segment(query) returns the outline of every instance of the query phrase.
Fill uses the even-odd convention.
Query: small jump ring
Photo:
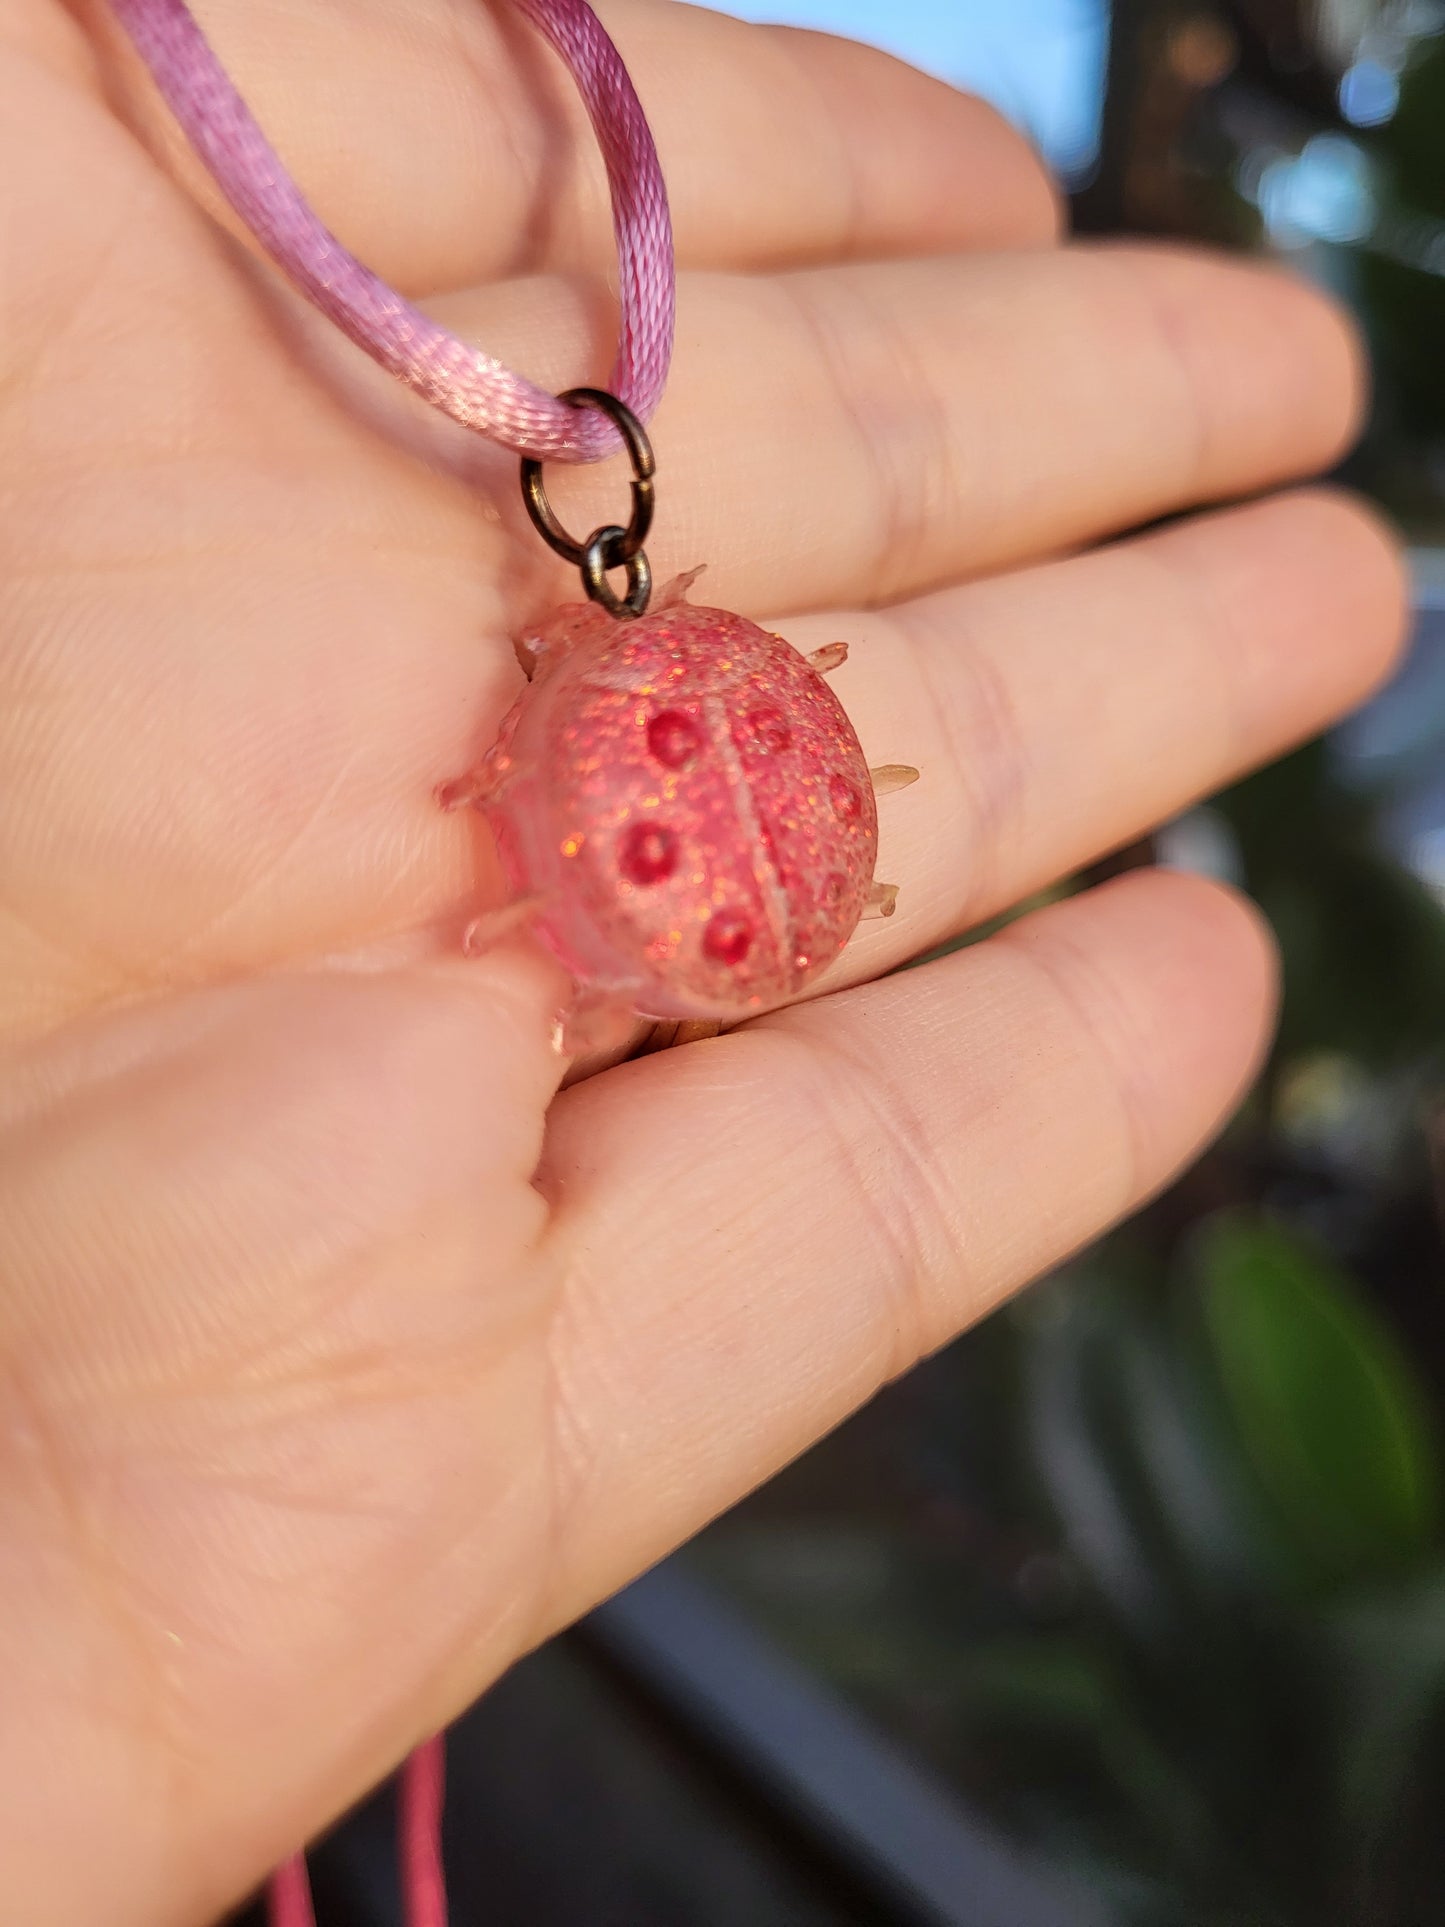
[[[626,405],[604,390],[579,386],[562,393],[558,399],[576,406],[594,407],[608,416],[618,428],[633,464],[632,513],[626,529],[620,531],[620,541],[608,551],[608,567],[629,565],[641,550],[653,520],[655,459],[644,426]],[[567,532],[555,514],[546,495],[541,461],[531,457],[521,460],[521,483],[524,500],[532,521],[552,549],[572,565],[584,568],[597,535],[579,543]]]
[[[646,611],[652,587],[651,569],[645,554],[640,548],[628,556],[623,553],[624,530],[615,524],[598,529],[590,539],[582,559],[581,569],[587,596],[615,617],[639,617]],[[608,570],[625,566],[627,586],[625,595],[619,597],[606,579]]]

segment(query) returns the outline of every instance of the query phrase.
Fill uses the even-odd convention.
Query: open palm
[[[1100,538],[1309,474],[1346,445],[1359,408],[1356,350],[1323,302],[1274,273],[1161,251],[1057,248],[1053,198],[1026,150],[984,109],[861,49],[638,0],[605,9],[654,123],[673,195],[682,270],[677,368],[659,419],[658,575],[706,562],[706,599],[772,618],[803,648],[846,637],[853,657],[835,681],[871,760],[916,763],[924,781],[885,803],[881,873],[902,886],[899,916],[859,935],[818,999],[717,1040],[619,1066],[558,1092],[554,969],[524,944],[465,962],[458,933],[496,887],[480,830],[434,809],[432,787],[476,756],[519,683],[509,633],[573,586],[519,521],[514,462],[431,417],[319,324],[229,229],[99,4],[0,0],[0,1018],[6,1054],[0,1201],[0,1811],[10,1919],[120,1927],[203,1921],[330,1817],[515,1657],[698,1526],[908,1364],[1154,1190],[1228,1112],[1256,1058],[1272,998],[1269,948],[1248,911],[1209,885],[1152,873],[1062,903],[957,956],[879,983],[868,980],[1133,836],[1338,714],[1384,672],[1401,624],[1392,546],[1360,508],[1326,494],[1273,495],[1090,550]],[[505,11],[474,0],[211,0],[201,18],[320,212],[358,253],[459,330],[551,387],[606,376],[614,331],[604,184],[566,80]],[[565,478],[557,494],[578,525],[612,518],[623,489],[612,471]]]

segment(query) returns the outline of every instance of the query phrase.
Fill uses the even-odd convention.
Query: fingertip
[[[1258,908],[1235,889],[1195,874],[1151,869],[1132,872],[1022,922],[1004,935],[1062,984],[1109,1069],[1124,1112],[1133,1149],[1132,1207],[1171,1177],[1226,1121],[1257,1074],[1268,1049],[1278,1002],[1279,966],[1274,936]]]
[[[1204,248],[1192,250],[1199,265],[1232,273],[1245,297],[1261,305],[1257,321],[1272,320],[1277,331],[1271,336],[1277,346],[1284,346],[1321,386],[1320,402],[1326,389],[1334,406],[1316,410],[1323,454],[1344,455],[1363,425],[1370,395],[1370,365],[1362,331],[1350,309],[1339,298],[1288,262],[1275,258]],[[1174,251],[1177,259],[1192,251],[1182,248]]]
[[[1389,681],[1399,668],[1412,631],[1413,587],[1407,549],[1401,532],[1377,505],[1355,492],[1336,486],[1320,486],[1283,499],[1310,522],[1321,560],[1332,564],[1328,577],[1335,589],[1334,629],[1345,643],[1343,701],[1353,704],[1364,701]]]
[[[837,131],[840,183],[847,175],[846,232],[832,236],[828,256],[884,258],[946,251],[961,246],[1004,249],[1049,246],[1062,238],[1065,205],[1060,189],[1034,145],[994,106],[875,47],[835,35],[802,28],[778,26],[765,30],[808,80]],[[867,141],[855,138],[859,128],[869,129]]]
[[[1258,275],[1273,282],[1284,324],[1299,345],[1303,366],[1312,372],[1317,406],[1315,425],[1318,438],[1313,460],[1321,468],[1333,466],[1350,452],[1362,432],[1369,410],[1372,380],[1368,351],[1360,325],[1344,304],[1317,284],[1279,263],[1250,264]]]
[[[980,193],[991,193],[1002,244],[1020,247],[1046,247],[1061,244],[1068,230],[1068,200],[1060,183],[1040,151],[1000,110],[979,96],[953,91],[959,135],[967,129],[982,158]]]
[[[1359,436],[1369,397],[1368,363],[1359,331],[1347,311],[1330,296],[1285,266],[1195,246],[1159,246],[1127,241],[1105,243],[1102,252],[1128,264],[1154,309],[1157,327],[1194,396],[1198,428],[1193,487],[1200,496],[1237,494],[1246,473],[1256,489],[1308,476],[1334,466]]]
[[[957,93],[956,97],[970,112],[958,112],[960,132],[966,120],[983,151],[995,160],[988,173],[988,186],[996,181],[1001,190],[998,221],[1017,247],[1057,247],[1069,228],[1069,201],[1060,180],[1034,144],[997,108],[977,94]]]
[[[1218,879],[1192,872],[1157,868],[1118,880],[1121,885],[1132,883],[1142,896],[1151,883],[1180,925],[1171,941],[1175,957],[1204,982],[1232,986],[1239,1010],[1254,1013],[1257,1021],[1242,1058],[1239,1076],[1251,1075],[1270,1039],[1280,991],[1280,954],[1274,930],[1257,903],[1243,891]]]
[[[1207,1009],[1208,992],[1217,989],[1221,1004],[1232,999],[1232,1008],[1258,1015],[1257,1037],[1243,1060],[1250,1064],[1272,1020],[1277,998],[1279,959],[1274,931],[1257,904],[1243,891],[1218,879],[1190,871],[1153,867],[1127,873],[1103,885],[1094,893],[1110,916],[1127,926],[1137,953],[1150,961],[1156,982],[1168,988],[1171,1001],[1187,1004],[1186,991],[1194,992],[1192,1008]]]
[[[1288,416],[1297,438],[1297,455],[1284,471],[1306,473],[1335,466],[1353,447],[1363,427],[1370,393],[1369,365],[1361,333],[1349,312],[1329,294],[1291,270],[1274,263],[1240,263],[1243,272],[1254,279],[1262,309],[1268,304],[1270,332],[1287,352],[1261,358],[1262,372],[1286,383],[1285,398],[1292,405]]]
[[[1103,886],[1107,911],[1127,925],[1136,956],[1146,965],[1155,999],[1154,1117],[1168,1118],[1176,1089],[1194,1091],[1196,1114],[1172,1149],[1172,1162],[1180,1161],[1214,1131],[1234,1109],[1261,1068],[1272,1039],[1279,1001],[1281,960],[1274,931],[1257,904],[1242,891],[1216,879],[1190,872],[1157,868],[1133,873]]]
[[[1376,691],[1396,670],[1409,632],[1411,597],[1404,553],[1399,536],[1376,507],[1342,489],[1317,484],[1205,515],[1143,538],[1149,552],[1184,563],[1189,589],[1217,618],[1209,627],[1210,658],[1224,675],[1235,739],[1232,767],[1267,759],[1333,723]]]

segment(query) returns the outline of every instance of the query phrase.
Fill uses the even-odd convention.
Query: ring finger
[[[900,886],[897,916],[863,926],[821,988],[868,979],[1138,837],[1198,799],[1313,734],[1362,699],[1390,668],[1404,634],[1405,586],[1394,538],[1362,503],[1318,490],[1213,513],[1105,549],[920,599],[887,612],[787,623],[789,639],[808,651],[844,633],[860,640],[833,682],[859,725],[869,762],[915,764],[924,780],[880,802],[880,878]]]

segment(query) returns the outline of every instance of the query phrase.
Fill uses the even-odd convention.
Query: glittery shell
[[[867,766],[848,717],[820,674],[786,642],[733,613],[687,605],[676,592],[639,620],[617,621],[592,605],[564,608],[525,641],[535,676],[507,716],[485,763],[481,806],[493,829],[512,893],[537,900],[534,928],[582,988],[616,994],[647,1017],[728,1020],[778,1004],[803,989],[837,956],[858,923],[872,882],[877,842],[876,802]]]

